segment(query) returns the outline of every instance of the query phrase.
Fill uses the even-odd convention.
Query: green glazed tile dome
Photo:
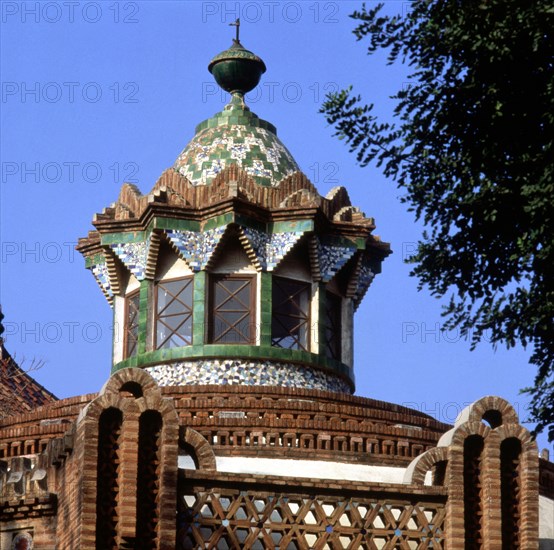
[[[300,169],[293,157],[277,136],[275,126],[261,119],[245,106],[241,96],[235,95],[222,112],[196,126],[196,135],[180,154],[173,167],[194,185],[208,185],[224,169],[232,164],[237,165],[252,177],[255,182],[263,186],[275,186],[284,178]]]
[[[266,68],[264,62],[256,55],[242,46],[238,40],[238,32],[232,46],[214,57],[208,67],[219,85],[233,96],[230,102],[220,113],[196,126],[194,137],[181,153],[174,164],[174,169],[189,180],[194,186],[210,184],[218,174],[230,165],[237,165],[262,186],[276,186],[282,180],[300,169],[293,157],[277,136],[276,128],[268,122],[261,119],[244,104],[244,94],[255,87]]]

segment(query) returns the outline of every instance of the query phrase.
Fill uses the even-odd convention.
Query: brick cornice
[[[322,479],[312,480],[308,478],[260,475],[254,474],[244,474],[212,472],[207,476],[205,472],[193,470],[180,470],[178,475],[189,483],[196,482],[205,486],[239,487],[271,486],[273,491],[292,493],[296,491],[311,491],[321,494],[337,494],[342,495],[360,493],[366,497],[370,494],[379,495],[397,496],[422,499],[421,486],[413,485],[371,482],[355,482],[331,479]],[[425,500],[445,502],[447,497],[447,488],[438,486],[425,486]]]

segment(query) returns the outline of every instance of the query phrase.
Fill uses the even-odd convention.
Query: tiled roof
[[[31,411],[36,408],[58,400],[57,397],[47,390],[22,369],[6,350],[0,339],[0,418],[2,418]]]
[[[259,118],[243,104],[230,103],[223,111],[197,126],[195,136],[182,152],[174,165],[174,169],[182,174],[194,185],[208,185],[229,165],[236,164],[246,172],[258,184],[264,186],[274,186],[300,169],[290,153],[276,135],[275,126]]]

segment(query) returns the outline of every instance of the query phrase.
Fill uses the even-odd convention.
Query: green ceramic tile
[[[144,242],[146,238],[146,233],[143,231],[137,231],[135,232],[131,232],[115,233],[105,234],[101,235],[101,244],[104,245],[126,243],[131,243]]]
[[[200,225],[199,221],[168,218],[160,218],[156,217],[154,223],[154,227],[158,229],[174,230],[193,231],[200,231]]]

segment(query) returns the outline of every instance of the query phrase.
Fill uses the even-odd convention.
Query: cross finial
[[[240,18],[237,18],[235,22],[229,24],[229,26],[235,26],[236,28],[236,36],[235,41],[236,43],[240,43],[239,38],[240,22]]]

